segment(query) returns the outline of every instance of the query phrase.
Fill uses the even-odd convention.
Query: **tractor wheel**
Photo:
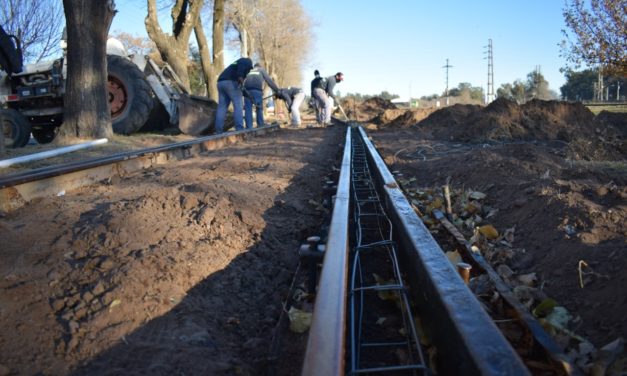
[[[40,144],[45,144],[49,143],[53,141],[58,131],[59,127],[44,127],[42,128],[36,128],[32,129],[32,134],[34,139]]]
[[[114,132],[127,135],[135,132],[141,128],[147,120],[154,105],[152,91],[143,73],[135,64],[123,57],[115,55],[107,55],[108,69],[108,93],[112,124]]]
[[[4,137],[5,146],[12,148],[24,147],[28,142],[30,138],[31,126],[27,119],[20,113],[16,110],[12,109],[0,109],[0,119],[2,119],[2,130]]]

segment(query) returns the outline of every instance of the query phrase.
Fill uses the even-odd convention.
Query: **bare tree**
[[[158,50],[163,60],[170,64],[185,86],[189,91],[189,75],[187,69],[189,56],[189,39],[192,31],[197,23],[201,9],[203,4],[203,0],[177,0],[171,10],[171,15],[173,23],[172,28],[172,34],[165,33],[162,29],[158,21],[156,0],[147,0],[148,15],[145,20],[146,29],[149,36],[155,43]]]
[[[257,4],[258,8],[257,19],[255,28],[256,48],[255,52],[270,74],[274,76],[280,86],[292,85],[296,82],[301,82],[301,67],[305,61],[310,43],[311,24],[300,2],[296,0],[258,0]]]
[[[255,49],[255,35],[254,30],[259,21],[257,0],[232,0],[226,3],[227,7],[226,13],[229,25],[233,27],[237,32],[241,56],[249,57]]]
[[[64,120],[59,133],[62,139],[69,136],[91,138],[112,136],[112,129],[107,90],[107,75],[106,42],[110,26],[116,11],[114,0],[99,1],[83,0],[63,0],[64,7],[67,24],[67,76],[65,97]]]
[[[21,41],[24,62],[35,62],[47,57],[58,51],[64,22],[62,3],[58,0],[1,0],[0,5],[0,23],[9,35],[14,35]]]
[[[572,33],[573,40],[569,39],[571,35],[565,30],[561,30],[567,39],[562,42],[562,54],[577,67],[584,63],[590,66],[602,66],[606,71],[627,73],[627,6],[623,0],[566,0],[565,8],[563,12],[566,24]]]
[[[113,33],[113,37],[121,41],[124,46],[129,53],[137,55],[148,55],[152,52],[156,50],[155,42],[146,37],[142,37],[125,32],[117,30]]]
[[[194,32],[198,46],[198,50],[200,54],[200,60],[205,81],[207,85],[207,96],[213,100],[218,101],[218,76],[224,68],[224,0],[214,0],[213,4],[212,21],[213,26],[212,33],[212,43],[213,47],[210,52],[209,45],[203,28],[202,17],[198,17],[198,21],[194,27]]]

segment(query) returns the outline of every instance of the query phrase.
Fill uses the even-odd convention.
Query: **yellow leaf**
[[[478,230],[482,234],[488,239],[491,240],[498,238],[499,234],[495,227],[494,226],[487,224],[489,225],[480,226]]]
[[[288,313],[288,317],[290,321],[290,327],[289,325],[290,330],[296,333],[303,333],[308,330],[311,325],[312,317],[312,312],[307,312],[291,307]]]
[[[121,300],[120,299],[116,299],[112,301],[109,306],[109,311],[111,311],[111,309],[121,304]]]
[[[458,263],[463,261],[461,256],[458,251],[450,251],[445,253],[450,262],[456,267]]]

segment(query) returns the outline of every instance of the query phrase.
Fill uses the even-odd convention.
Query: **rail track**
[[[217,149],[252,136],[265,134],[277,130],[278,126],[265,127],[197,138],[193,140],[133,151],[119,153],[103,157],[73,162],[55,166],[39,168],[0,177],[0,210],[8,212],[20,207],[26,202],[38,198],[54,195],[84,186],[116,176],[123,176],[135,171],[166,163],[171,160],[178,160],[190,158],[202,152]]]
[[[429,375],[436,374],[526,375],[540,371],[544,374],[578,374],[537,322],[520,304],[481,256],[471,251],[469,245],[441,213],[438,218],[467,252],[465,258],[473,267],[473,273],[487,274],[506,303],[511,318],[524,328],[525,340],[533,343],[533,357],[522,357],[503,334],[444,253],[415,212],[364,130],[357,124],[349,122],[346,130],[340,171],[334,197],[333,210],[317,286],[313,318],[302,369],[302,375],[387,374]],[[54,194],[173,160],[189,158],[204,151],[215,149],[247,137],[272,131],[278,127],[269,127],[256,130],[235,132],[224,135],[204,137],[197,140],[125,153],[48,168],[43,168],[0,178],[0,210],[10,211],[35,198]]]

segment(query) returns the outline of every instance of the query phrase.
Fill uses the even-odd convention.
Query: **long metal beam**
[[[309,376],[324,376],[343,375],[345,367],[345,352],[346,306],[348,283],[348,262],[349,240],[348,234],[350,193],[351,147],[350,126],[346,133],[344,151],[333,211],[322,269],[320,277],[308,342],[302,371],[302,375]]]
[[[416,307],[424,329],[435,345],[441,358],[438,364],[438,374],[489,375],[528,375],[529,372],[522,361],[465,284],[430,233],[416,214],[397,184],[381,157],[363,129],[358,128],[368,150],[370,160],[382,185],[389,215],[395,226],[395,237],[400,244],[399,253],[405,267],[412,294],[416,300]]]
[[[32,199],[55,195],[116,176],[123,176],[134,171],[165,163],[171,160],[177,160],[186,159],[205,151],[218,149],[226,145],[234,143],[251,136],[260,135],[279,129],[277,125],[267,127],[226,133],[208,136],[182,142],[138,150],[114,154],[109,156],[68,163],[50,167],[45,167],[17,173],[0,177],[0,210],[8,212],[17,209]]]

